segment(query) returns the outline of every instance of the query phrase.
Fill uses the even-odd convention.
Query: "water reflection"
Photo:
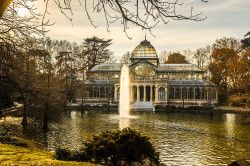
[[[152,142],[161,153],[160,160],[169,165],[224,165],[228,164],[233,160],[241,158],[249,158],[250,154],[250,136],[250,125],[243,122],[240,114],[215,114],[212,119],[209,115],[203,115],[187,113],[151,113],[139,112],[135,113],[129,118],[120,118],[117,113],[108,113],[100,111],[86,111],[81,116],[81,112],[73,111],[67,111],[58,118],[57,122],[49,122],[49,132],[43,132],[41,122],[34,120],[28,120],[32,124],[26,128],[22,128],[21,123],[21,118],[8,118],[0,120],[0,130],[5,130],[10,132],[14,135],[28,138],[45,144],[52,152],[57,146],[66,147],[72,149],[79,149],[84,141],[92,138],[93,134],[98,134],[105,130],[113,130],[122,129],[126,127],[130,127],[146,134],[151,137]]]
[[[234,137],[235,135],[235,124],[236,118],[235,114],[231,113],[228,113],[224,116],[226,116],[225,125],[225,126],[227,133],[228,137]]]
[[[130,119],[128,118],[119,118],[119,129],[121,130],[125,128],[130,127],[130,123],[129,125],[130,122]]]

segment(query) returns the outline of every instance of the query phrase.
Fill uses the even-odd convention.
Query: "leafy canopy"
[[[168,58],[166,62],[165,60],[165,64],[188,64],[188,62],[185,57],[186,56],[181,55],[183,54],[177,53],[172,53]]]

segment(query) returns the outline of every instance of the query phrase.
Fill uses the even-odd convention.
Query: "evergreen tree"
[[[87,71],[90,71],[91,68],[99,64],[103,63],[108,60],[111,55],[111,53],[109,49],[108,48],[112,43],[112,39],[109,39],[107,40],[96,37],[91,37],[93,38],[88,38],[84,39],[83,46],[84,48],[83,53],[86,57],[87,61]]]

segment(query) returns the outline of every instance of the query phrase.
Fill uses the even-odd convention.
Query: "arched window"
[[[187,99],[187,89],[186,88],[182,88],[182,97],[183,99]]]
[[[169,90],[169,99],[174,99],[174,89],[171,87]]]
[[[204,99],[207,100],[208,100],[208,93],[209,93],[208,89],[205,88],[204,91]]]
[[[202,88],[201,95],[201,99],[205,99],[206,93],[205,92],[205,88]]]
[[[110,96],[112,99],[113,101],[114,96],[114,92],[115,88],[113,87],[111,87]]]
[[[200,99],[200,90],[201,89],[197,88],[195,90],[195,99]]]
[[[89,93],[89,97],[93,97],[93,88],[91,87],[88,88]]]
[[[119,101],[120,95],[120,87],[118,87],[117,90],[117,97]]]
[[[158,99],[161,100],[165,100],[165,89],[162,87],[160,87],[158,91]]]
[[[95,87],[94,90],[94,97],[97,97],[95,98],[99,97],[99,87]]]
[[[188,92],[188,99],[193,99],[194,97],[193,92],[193,88],[190,88]]]
[[[176,88],[175,93],[175,99],[180,99],[180,88]]]
[[[102,87],[100,89],[100,97],[103,98],[106,96],[105,93],[105,89],[106,88]]]
[[[217,90],[213,89],[212,96],[213,98],[211,99],[215,100],[216,98],[216,91]]]

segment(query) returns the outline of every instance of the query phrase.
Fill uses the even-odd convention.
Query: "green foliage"
[[[164,105],[156,105],[155,108],[156,111],[162,111],[166,110]]]
[[[18,147],[16,144],[4,143],[5,144],[0,143],[1,160],[0,165],[41,165],[45,166],[50,165],[63,166],[61,165],[70,166],[85,166],[89,165],[93,166],[93,164],[85,163],[84,162],[66,161],[55,160],[53,156],[54,156],[54,153],[47,150],[46,147],[41,144],[34,141],[29,140],[22,138],[15,137],[14,139],[15,139],[19,142],[22,142],[22,144],[26,144],[26,146],[20,146],[20,143]]]
[[[201,111],[205,110],[203,111],[208,110],[213,110],[213,107],[209,106],[191,106],[183,108],[184,107],[180,106],[177,107],[173,105],[167,105],[165,106],[157,105],[155,106],[156,110],[171,111],[175,111],[190,110],[201,110]]]
[[[84,149],[80,149],[82,150],[76,150],[71,152],[71,159],[69,160],[76,161],[88,161],[87,155]]]
[[[177,108],[173,105],[167,105],[164,107],[168,110],[172,110]]]
[[[148,158],[157,164],[159,164],[159,155],[152,144],[149,140],[149,137],[129,128],[126,128],[122,130],[112,131],[108,131],[104,132],[98,136],[94,136],[92,141],[85,143],[85,151],[87,156],[90,160],[94,160],[98,163],[103,163],[101,162],[116,164],[122,161],[126,162],[124,163],[138,162],[142,163],[144,159]]]
[[[209,106],[191,106],[184,109],[188,110],[213,110],[213,107]]]
[[[109,49],[108,48],[112,43],[112,39],[108,39],[106,40],[95,36],[93,37],[84,39],[83,45],[83,49],[84,48],[82,53],[85,57],[88,62],[86,65],[87,67],[87,71],[91,71],[89,70],[96,65],[103,63],[109,59],[111,55],[111,53]]]
[[[28,146],[27,143],[24,142],[17,139],[13,138],[8,134],[10,133],[5,132],[1,131],[3,132],[0,132],[0,142],[4,144],[9,144],[18,146],[22,147],[26,147]]]
[[[167,62],[166,60],[165,63],[166,64],[188,64],[188,62],[185,57],[186,56],[181,55],[183,54],[177,53],[172,53],[168,58]]]
[[[141,134],[141,133],[129,128],[126,128],[122,130],[112,131],[106,131],[97,136],[93,136],[92,140],[84,143],[85,146],[86,147],[78,151],[70,151],[66,149],[58,148],[56,151],[56,158],[60,160],[64,160],[87,161],[94,161],[101,164],[101,163],[117,165],[122,162],[129,164],[135,162],[143,163],[144,160],[148,159],[155,164],[159,164],[159,153],[155,149],[155,148],[150,141],[148,136]]]
[[[71,153],[73,152],[65,148],[57,148],[55,152],[55,157],[59,160],[68,161],[72,160],[73,153]]]
[[[242,42],[244,49],[246,47],[250,47],[250,30],[245,36],[245,38],[241,40],[241,44]]]

